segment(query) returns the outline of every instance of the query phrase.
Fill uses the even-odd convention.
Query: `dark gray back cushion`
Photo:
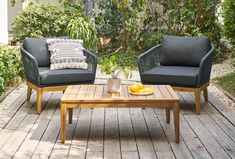
[[[26,38],[23,43],[23,45],[24,49],[28,52],[33,56],[35,57],[38,63],[39,67],[49,67],[50,65],[50,54],[48,50],[48,48],[46,42],[46,38]]]
[[[210,49],[211,47],[209,38],[207,36],[189,37],[169,36],[163,36],[162,43],[161,51],[160,62],[161,65],[172,66],[189,66],[198,67],[200,64],[201,60],[207,53]]]

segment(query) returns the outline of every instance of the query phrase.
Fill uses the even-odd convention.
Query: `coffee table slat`
[[[81,100],[85,99],[85,98],[87,91],[87,90],[89,86],[87,85],[85,85],[81,87],[78,94],[77,95],[75,99],[71,98],[71,100]]]
[[[96,91],[96,86],[94,85],[90,85],[87,90],[87,92],[85,98],[86,99],[94,99],[95,89]]]

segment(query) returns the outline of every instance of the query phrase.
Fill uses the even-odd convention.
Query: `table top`
[[[93,103],[103,102],[101,103],[108,102],[108,103],[113,102],[157,102],[155,101],[164,102],[168,101],[171,102],[179,102],[179,98],[171,87],[172,86],[166,85],[153,85],[154,87],[154,93],[151,95],[147,95],[141,96],[131,95],[129,92],[129,86],[131,85],[122,85],[121,92],[119,93],[109,93],[107,90],[107,85],[93,84],[91,85],[74,85],[68,86],[63,95],[61,99],[62,104],[63,103],[72,103],[77,102],[86,103],[86,102],[90,103],[95,102]],[[152,85],[145,85],[146,87],[150,87]]]

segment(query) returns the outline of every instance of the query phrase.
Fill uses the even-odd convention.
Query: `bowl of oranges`
[[[154,87],[153,86],[147,87],[141,83],[139,84],[134,84],[130,85],[129,89],[129,93],[133,95],[149,95],[153,94],[154,90]]]

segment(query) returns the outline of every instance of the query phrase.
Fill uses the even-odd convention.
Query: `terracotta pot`
[[[107,86],[108,92],[113,93],[117,93],[121,91],[121,79],[117,78],[118,79],[109,78],[107,81]]]

